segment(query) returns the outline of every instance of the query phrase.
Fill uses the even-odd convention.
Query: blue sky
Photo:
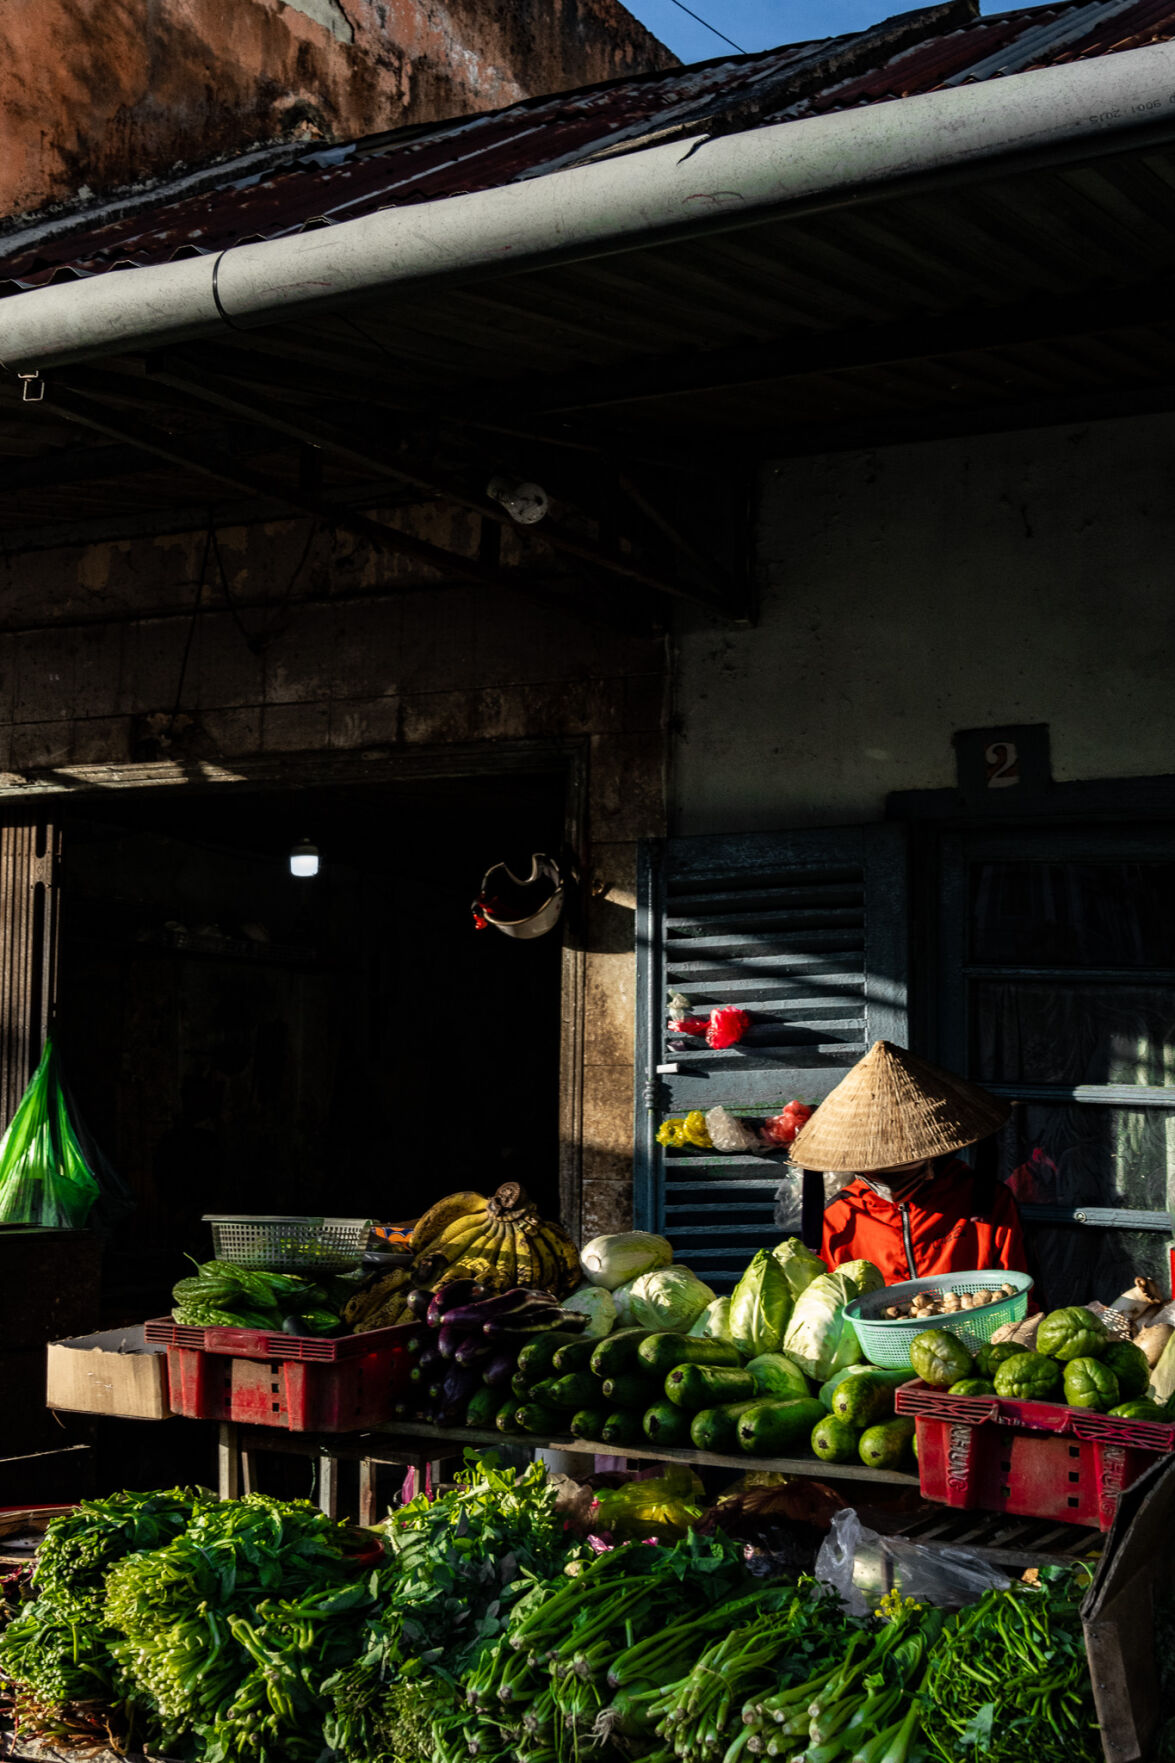
[[[684,0],[691,9],[748,52],[789,42],[853,31],[878,22],[903,8],[883,0]],[[685,62],[710,59],[725,52],[722,40],[689,17],[673,0],[624,0],[629,10]],[[1009,0],[981,0],[983,14],[1012,9]]]

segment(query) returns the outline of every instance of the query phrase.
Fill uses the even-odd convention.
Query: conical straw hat
[[[936,1158],[958,1150],[998,1130],[1010,1116],[1009,1104],[889,1042],[879,1040],[828,1095],[791,1145],[791,1160],[803,1167],[833,1172],[871,1173]]]

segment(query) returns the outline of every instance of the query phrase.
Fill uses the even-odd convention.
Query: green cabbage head
[[[732,1294],[730,1310],[731,1337],[738,1350],[747,1358],[779,1351],[784,1331],[791,1316],[793,1306],[784,1269],[771,1252],[761,1249],[754,1257]]]
[[[631,1283],[631,1314],[635,1324],[654,1331],[686,1333],[703,1309],[714,1300],[716,1294],[685,1266],[677,1265],[645,1273]]]
[[[843,1266],[812,1281],[797,1300],[785,1333],[782,1350],[807,1376],[819,1383],[825,1382],[838,1370],[861,1360],[864,1356],[851,1323],[843,1314],[844,1306],[859,1294],[856,1283]]]

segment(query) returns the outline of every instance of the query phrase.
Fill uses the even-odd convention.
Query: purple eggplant
[[[447,1312],[445,1319],[453,1323],[479,1325],[491,1319],[511,1313],[530,1304],[542,1302],[553,1306],[554,1300],[547,1294],[542,1294],[528,1288],[514,1288],[504,1293],[485,1296],[478,1301],[465,1302],[459,1307]]]
[[[481,1386],[480,1374],[475,1370],[450,1364],[434,1396],[430,1388],[430,1398],[433,1408],[433,1418],[439,1425],[457,1425],[464,1417],[470,1399]]]
[[[469,1326],[465,1326],[443,1319],[439,1330],[435,1336],[439,1353],[446,1361],[455,1359],[462,1344],[477,1332]]]
[[[477,1364],[488,1356],[492,1350],[491,1343],[479,1333],[467,1335],[460,1340],[453,1355],[455,1363],[466,1368]]]
[[[445,1363],[434,1343],[424,1349],[411,1366],[409,1372],[410,1380],[417,1383],[428,1383],[439,1375]]]
[[[532,1303],[482,1323],[483,1333],[493,1338],[514,1334],[524,1334],[556,1329],[578,1332],[587,1327],[589,1319],[586,1315],[563,1311],[549,1300],[546,1304]]]
[[[424,1322],[434,1294],[426,1288],[421,1287],[410,1291],[406,1299],[406,1307],[411,1317]]]
[[[484,1293],[484,1289],[473,1280],[461,1278],[442,1286],[434,1292],[428,1307],[427,1318],[429,1326],[439,1328],[443,1319],[456,1308],[476,1302]]]
[[[403,1337],[403,1347],[412,1358],[418,1357],[433,1338],[430,1330],[422,1322],[410,1326],[406,1326]]]
[[[490,1356],[481,1365],[481,1374],[483,1383],[494,1388],[503,1388],[508,1386],[516,1368],[518,1352],[517,1342],[504,1345],[496,1342],[491,1345]]]

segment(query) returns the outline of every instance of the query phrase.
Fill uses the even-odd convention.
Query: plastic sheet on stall
[[[834,1515],[829,1533],[816,1561],[815,1578],[838,1593],[852,1615],[862,1616],[875,1610],[887,1592],[895,1591],[922,1604],[956,1608],[975,1602],[989,1589],[1006,1589],[1011,1583],[1008,1577],[970,1550],[922,1545],[905,1539],[884,1537],[862,1525],[856,1510],[848,1508]]]
[[[803,1210],[804,1171],[796,1167],[785,1172],[776,1191],[773,1223],[776,1229],[788,1235],[801,1236],[804,1222]],[[827,1207],[845,1185],[847,1177],[826,1172],[823,1176],[823,1206]]]

